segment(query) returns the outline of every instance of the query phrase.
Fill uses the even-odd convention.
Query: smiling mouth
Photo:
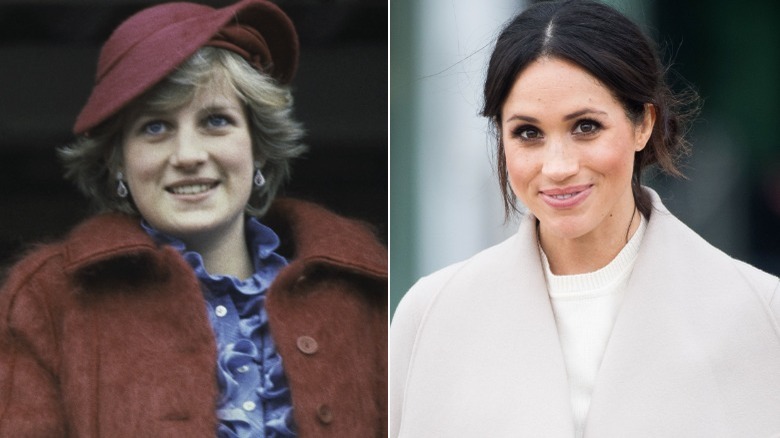
[[[593,188],[593,184],[584,184],[582,185],[572,186],[560,188],[550,188],[539,192],[545,202],[550,206],[557,209],[563,208],[564,209],[572,208],[583,202],[589,195]]]
[[[210,190],[216,187],[219,184],[215,182],[215,183],[206,184],[204,183],[200,184],[180,185],[182,186],[169,187],[165,189],[170,193],[178,195],[193,195],[202,193]]]
[[[582,192],[576,192],[564,194],[552,195],[547,195],[550,197],[555,199],[562,200],[568,199]]]

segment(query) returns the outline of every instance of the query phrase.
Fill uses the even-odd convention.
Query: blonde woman
[[[247,0],[219,9],[191,3],[165,3],[139,12],[117,27],[102,49],[94,88],[75,125],[77,141],[60,151],[69,177],[93,201],[99,213],[74,229],[63,241],[38,247],[13,268],[0,296],[0,436],[89,436],[274,437],[303,436],[361,437],[386,435],[386,252],[366,226],[305,202],[274,199],[289,173],[289,161],[303,152],[301,127],[292,117],[292,100],[288,86],[297,67],[298,45],[295,29],[286,14],[265,0]]]

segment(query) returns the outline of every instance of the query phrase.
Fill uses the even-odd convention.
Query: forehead
[[[226,80],[217,80],[213,79],[203,85],[196,87],[189,102],[184,106],[201,107],[224,107],[228,106],[233,107],[241,107],[242,103],[234,87]]]
[[[136,103],[134,113],[165,113],[180,110],[191,105],[211,105],[220,101],[223,105],[228,103],[241,104],[235,88],[225,73],[221,73],[218,69],[213,69],[210,74],[197,77],[192,77],[183,79],[179,78],[168,78],[156,86]]]
[[[586,106],[600,106],[621,108],[619,103],[610,90],[595,77],[581,67],[571,62],[556,58],[539,58],[528,65],[517,77],[503,105],[504,118],[507,111],[518,111],[547,112],[556,110],[569,111]]]

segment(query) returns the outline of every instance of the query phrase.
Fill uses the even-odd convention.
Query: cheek
[[[233,148],[224,150],[225,153],[221,154],[217,160],[222,168],[222,172],[231,179],[241,186],[245,186],[251,189],[253,183],[254,171],[254,161],[251,146],[234,147],[238,145],[233,144]]]
[[[155,157],[154,151],[151,151],[143,147],[130,143],[123,146],[123,167],[126,178],[130,180],[144,179],[154,172],[159,167],[156,163],[162,160]]]
[[[633,167],[635,151],[632,147],[613,147],[609,148],[604,148],[598,156],[593,157],[592,162],[598,163],[601,173],[614,176],[622,179],[629,178],[633,171]]]
[[[514,149],[516,150],[505,151],[505,156],[508,178],[508,180],[513,192],[522,200],[524,198],[524,194],[534,177],[538,173],[541,166],[532,151]]]
[[[584,165],[600,174],[623,180],[629,179],[633,171],[634,159],[636,153],[635,146],[636,140],[627,128],[617,132],[582,150],[586,154],[583,159]]]
[[[252,161],[243,161],[239,171],[241,176],[241,180],[250,187],[250,191],[254,186],[254,165]]]
[[[234,171],[244,172],[248,168],[254,167],[253,160],[251,154],[247,154],[234,152],[232,153],[225,153],[213,156],[215,161],[217,161],[227,168],[228,168]]]

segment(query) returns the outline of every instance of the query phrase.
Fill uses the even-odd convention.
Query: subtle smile
[[[551,196],[557,199],[567,199],[572,197],[581,192],[575,192],[577,193],[572,193],[556,195],[549,195],[547,196]]]
[[[592,190],[593,185],[582,185],[578,186],[573,186],[562,188],[555,188],[546,190],[542,190],[539,192],[545,203],[554,208],[572,208],[583,202],[588,197]]]
[[[180,195],[195,195],[203,193],[208,191],[216,187],[220,183],[216,182],[209,183],[203,183],[183,184],[172,186],[166,187],[166,191],[173,194]]]

